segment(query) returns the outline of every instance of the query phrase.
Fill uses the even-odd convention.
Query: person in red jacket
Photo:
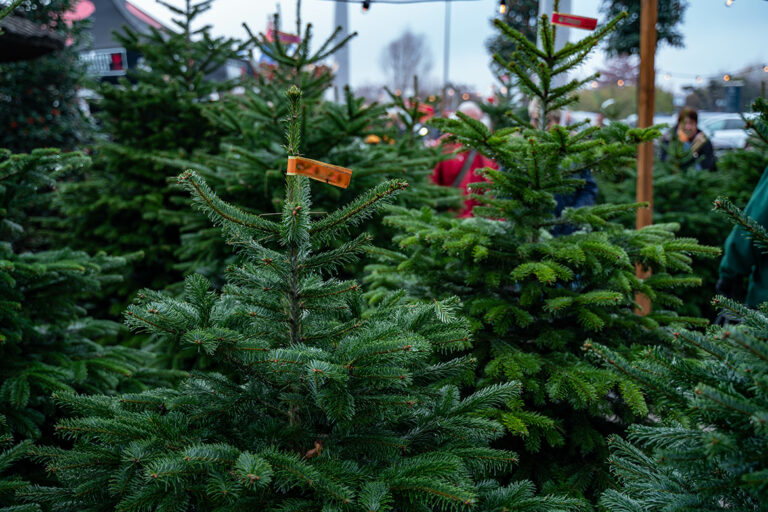
[[[432,179],[433,183],[440,185],[453,187],[461,189],[465,196],[469,194],[468,185],[472,183],[489,181],[474,171],[488,167],[498,170],[498,165],[493,161],[478,153],[474,150],[467,150],[457,154],[454,158],[439,162],[433,170]],[[472,118],[487,123],[488,119],[479,107],[474,102],[466,101],[459,106],[458,111],[463,113]],[[473,216],[472,209],[480,202],[468,197],[464,202],[464,207],[457,217],[464,218]],[[456,150],[458,146],[445,146],[450,151]]]

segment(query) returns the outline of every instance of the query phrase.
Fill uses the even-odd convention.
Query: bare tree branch
[[[393,88],[403,91],[411,84],[414,75],[425,75],[432,69],[432,55],[425,35],[413,33],[407,28],[398,38],[392,41],[382,49],[380,60],[381,68],[388,77],[388,82]]]

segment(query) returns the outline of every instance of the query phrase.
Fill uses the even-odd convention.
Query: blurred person
[[[417,110],[420,116],[418,122],[414,128],[418,136],[422,138],[422,143],[428,147],[435,147],[440,136],[440,131],[436,128],[427,122],[435,116],[435,108],[427,103],[420,103]]]
[[[605,117],[603,113],[598,111],[595,122],[595,126],[602,127],[604,126],[605,122]]]
[[[456,154],[453,158],[439,162],[432,171],[432,182],[439,185],[448,186],[461,189],[465,196],[469,195],[468,186],[472,183],[489,181],[474,171],[485,168],[498,169],[498,165],[492,160],[480,154],[474,148]],[[486,126],[490,126],[490,120],[474,101],[466,101],[459,105],[457,112],[461,112],[473,119],[483,122]],[[467,197],[464,202],[463,208],[457,217],[461,218],[472,217],[472,210],[479,202],[475,199]],[[444,145],[448,151],[454,151],[460,147],[456,145]]]
[[[716,171],[716,163],[712,144],[704,132],[698,129],[698,115],[696,110],[687,107],[682,109],[678,115],[677,125],[665,134],[661,142],[661,161],[667,161],[671,156],[680,158],[679,168],[684,171],[689,169],[700,170]]]
[[[538,98],[534,98],[529,102],[528,109],[528,113],[530,122],[533,127],[538,129],[540,124],[539,122],[541,113],[541,105]],[[547,121],[545,129],[550,130],[555,125],[561,124],[562,110],[552,110],[547,113]]]
[[[596,182],[590,170],[586,169],[571,176],[575,179],[580,179],[585,181],[584,185],[570,193],[566,194],[556,193],[554,197],[556,204],[554,212],[556,217],[560,217],[565,208],[577,208],[594,205],[597,197],[598,187]],[[534,128],[539,128],[540,110],[540,104],[536,98],[529,103],[528,113],[530,121]],[[570,234],[576,230],[575,226],[568,224],[560,224],[553,227],[550,231],[553,236],[560,236]],[[562,113],[558,110],[547,112],[547,124],[546,129],[549,130],[555,125],[560,123]]]

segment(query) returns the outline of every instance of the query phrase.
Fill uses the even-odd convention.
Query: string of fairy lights
[[[674,78],[679,79],[687,79],[695,82],[701,84],[706,80],[712,82],[716,82],[721,80],[726,83],[736,84],[743,75],[751,73],[759,69],[759,66],[750,66],[736,73],[726,73],[722,75],[709,75],[691,74],[672,72],[665,72],[663,71],[657,72],[657,76],[662,78],[665,81],[669,81]],[[622,87],[628,84],[626,80],[619,78],[616,82],[617,87]],[[594,81],[590,83],[590,87],[594,89],[600,87],[600,82]],[[765,80],[768,80],[768,65],[764,65],[761,70],[766,73]]]
[[[691,79],[700,84],[707,80],[728,82],[734,85],[738,83],[739,77],[746,73],[754,71],[758,68],[754,66],[747,68],[736,74],[712,75],[707,76],[681,73],[660,72],[656,74],[665,81],[669,81],[673,78]],[[483,95],[479,92],[466,92],[460,93],[451,87],[446,90],[448,97],[453,97],[457,95],[463,100],[468,100],[473,97],[480,97]],[[510,90],[506,84],[499,87],[495,86],[491,86],[491,94],[497,91],[505,96]],[[619,87],[623,87],[629,84],[623,79],[618,79],[615,84]],[[594,89],[599,88],[601,84],[597,81],[592,81],[589,86]],[[768,65],[764,65],[761,70],[766,74],[766,81],[768,81]],[[437,96],[431,95],[428,99],[429,103],[436,101]],[[395,94],[399,97],[403,92],[396,89]]]
[[[505,0],[499,0],[499,3],[498,10],[500,14],[505,14],[507,9],[507,1]],[[733,4],[735,0],[726,0],[725,2],[725,6],[730,8]],[[363,4],[367,3],[370,7],[370,0],[365,0]],[[366,10],[365,7],[364,10]]]

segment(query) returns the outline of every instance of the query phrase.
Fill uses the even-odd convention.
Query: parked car
[[[657,113],[653,116],[652,125],[664,124],[668,125],[667,128],[675,126],[677,119],[677,114],[671,114]],[[631,114],[625,118],[621,120],[621,122],[630,126],[631,127],[636,127],[638,122],[638,114]]]
[[[668,129],[675,126],[677,121],[677,114],[662,114],[658,113],[653,116],[653,121],[652,121],[654,125],[662,124],[666,124]]]
[[[748,133],[745,127],[745,121],[741,114],[735,113],[729,113],[710,118],[700,123],[700,129],[705,132],[710,139],[716,151],[729,149],[742,148],[746,146],[748,139]]]
[[[590,125],[591,124],[595,123],[599,113],[587,111],[574,111],[566,110],[563,115],[561,121],[564,125],[569,126],[586,120],[590,121]]]

